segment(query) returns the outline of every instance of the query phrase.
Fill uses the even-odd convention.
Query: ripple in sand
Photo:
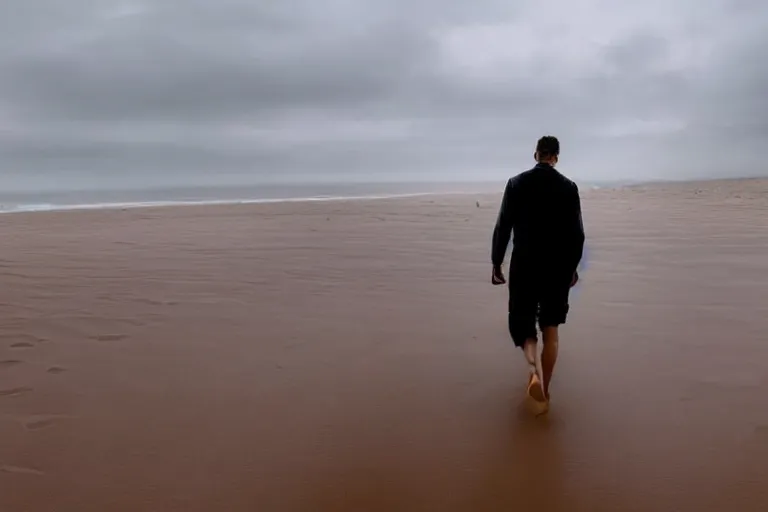
[[[102,335],[96,335],[91,338],[100,341],[106,342],[115,341],[120,341],[128,337],[124,334],[104,334]]]
[[[0,335],[0,340],[12,341],[11,348],[27,348],[34,347],[35,344],[47,341],[45,338],[29,334],[24,334],[15,333],[11,334],[6,334]]]
[[[53,426],[56,422],[56,418],[39,418],[31,420],[25,422],[24,426],[27,430],[34,431],[41,430]]]
[[[0,390],[0,397],[12,397],[22,395],[31,392],[33,388],[25,387],[15,387],[17,388],[4,389]]]
[[[29,475],[33,475],[40,476],[45,474],[43,472],[32,468],[28,468],[8,465],[0,465],[0,472],[5,473],[18,474]]]

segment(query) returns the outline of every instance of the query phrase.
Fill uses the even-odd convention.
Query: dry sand
[[[767,511],[768,507],[768,184],[751,180],[583,191],[589,261],[565,327],[550,416],[534,419],[520,409],[526,371],[506,332],[506,289],[489,285],[489,242],[499,196],[467,195],[371,201],[203,207],[10,215],[0,216],[3,247],[0,265],[0,508],[1,512],[74,511],[530,511],[538,500],[541,511]]]

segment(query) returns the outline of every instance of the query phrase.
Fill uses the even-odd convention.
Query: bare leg
[[[549,388],[553,374],[554,368],[557,360],[559,345],[559,338],[558,327],[543,327],[542,332],[543,341],[542,360],[543,385],[545,395],[549,400]]]
[[[530,376],[529,374],[528,394],[536,401],[542,403],[546,403],[546,395],[542,384],[539,378],[539,374],[537,368],[537,342],[536,338],[530,338],[526,340],[523,348],[524,354],[529,365]]]
[[[527,361],[530,366],[535,368],[536,355],[537,351],[537,338],[530,338],[525,341],[523,349],[524,355]]]

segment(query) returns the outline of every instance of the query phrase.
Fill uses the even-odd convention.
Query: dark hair
[[[558,139],[553,136],[543,136],[538,140],[536,148],[536,152],[539,154],[539,158],[550,158],[555,156],[559,156],[560,149],[560,145]]]

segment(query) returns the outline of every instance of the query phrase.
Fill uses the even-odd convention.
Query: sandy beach
[[[500,195],[467,194],[379,200],[0,215],[0,512],[143,511],[557,511],[578,512],[765,511],[768,501],[768,181],[744,180],[647,186],[613,190],[582,190],[589,260],[564,327],[550,415],[534,419],[521,406],[526,371],[506,332],[506,288],[490,286],[489,246]]]

